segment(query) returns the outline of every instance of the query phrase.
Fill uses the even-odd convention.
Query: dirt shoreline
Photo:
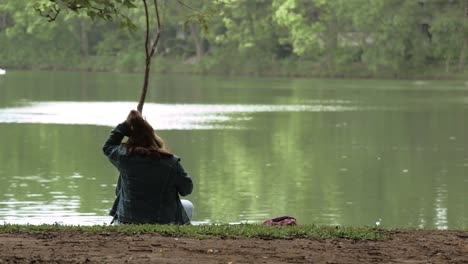
[[[130,235],[114,232],[103,232],[95,233],[75,231],[52,231],[41,233],[0,233],[0,263],[163,263],[468,263],[468,231],[403,230],[386,232],[388,239],[380,241],[340,239],[332,240],[310,239],[276,239],[272,240],[239,238],[235,239],[212,238],[200,240],[195,238],[177,237],[166,237],[155,234],[140,234]]]

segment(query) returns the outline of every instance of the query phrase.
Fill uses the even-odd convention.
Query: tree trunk
[[[450,71],[450,56],[447,56],[445,63],[446,69],[446,73],[449,73]]]
[[[460,72],[463,72],[464,70],[465,63],[466,51],[468,47],[468,41],[467,37],[465,37],[463,45],[460,52],[459,59],[458,67]]]
[[[203,41],[200,37],[199,34],[200,33],[196,26],[192,23],[189,23],[189,29],[196,48],[196,61],[198,62],[202,58],[204,54],[204,50]]]
[[[157,0],[153,0],[154,7],[157,20],[157,31],[155,39],[150,46],[149,44],[150,40],[149,39],[149,33],[150,29],[149,22],[149,17],[148,8],[146,0],[143,0],[145,11],[146,27],[145,50],[146,57],[145,64],[145,72],[143,86],[139,101],[137,106],[137,110],[142,113],[145,100],[148,88],[151,60],[159,41],[161,29],[161,26],[158,7]]]
[[[459,62],[458,67],[460,72],[463,72],[464,70],[465,63],[466,59],[466,55],[468,47],[468,36],[464,36],[463,43],[463,44],[461,48],[459,58]],[[464,25],[468,19],[468,0],[465,0],[464,3],[464,15],[462,18],[462,25]],[[463,26],[462,31],[463,32],[467,31],[466,30]]]
[[[3,31],[6,26],[6,13],[2,12],[0,12],[0,32]]]
[[[85,21],[81,21],[80,26],[80,45],[81,55],[82,59],[83,59],[89,56],[89,42],[87,29]]]
[[[141,95],[140,98],[140,100],[138,104],[137,109],[141,114],[143,109],[143,104],[144,104],[147,92],[150,71],[151,59],[152,58],[148,57],[146,58],[145,69],[144,78],[144,82]]]
[[[327,66],[330,76],[334,76],[336,72],[336,55],[338,47],[338,27],[337,23],[339,23],[335,20],[330,24],[329,28],[326,33],[325,38],[325,42],[327,46],[326,49],[326,54]]]

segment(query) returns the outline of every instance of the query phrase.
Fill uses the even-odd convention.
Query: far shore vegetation
[[[250,1],[188,1],[190,8],[175,1],[166,1],[162,7],[162,33],[151,71],[159,73],[292,77],[360,78],[411,79],[468,79],[468,2],[459,0],[450,1],[430,0],[409,1],[393,0],[272,0]],[[132,72],[142,73],[144,69],[144,10],[140,1],[131,1],[136,7],[121,11],[137,26],[135,30],[122,29],[118,21],[92,20],[85,13],[63,12],[52,22],[37,14],[31,0],[17,0],[0,2],[0,68],[9,69]]]
[[[382,229],[370,227],[321,226],[313,225],[281,226],[266,226],[258,224],[238,224],[234,225],[226,224],[194,225],[124,225],[114,226],[106,225],[84,226],[75,226],[54,224],[52,225],[30,225],[4,224],[0,226],[0,233],[19,233],[24,232],[41,233],[57,231],[86,232],[96,233],[103,232],[114,232],[126,234],[143,234],[152,233],[164,236],[181,237],[190,237],[202,239],[215,237],[228,238],[250,238],[273,239],[310,238],[327,239],[338,239],[375,240],[386,239]]]
[[[164,57],[160,58],[155,58],[151,72],[157,74],[183,74],[192,75],[262,77],[312,78],[355,79],[368,79],[435,80],[468,80],[468,73],[460,72],[446,72],[441,68],[436,67],[423,71],[415,70],[397,73],[385,70],[369,72],[363,69],[359,65],[349,68],[338,73],[330,73],[319,65],[311,61],[310,62],[297,60],[284,61],[278,60],[270,61],[270,63],[261,65],[256,61],[245,60],[241,61],[234,57],[231,61],[219,65],[213,66],[205,65],[217,59],[207,57],[196,64],[185,63],[181,58],[173,57]],[[127,67],[121,64],[118,57],[110,58],[97,58],[97,57],[71,65],[46,64],[13,66],[9,70],[57,71],[98,72],[137,73],[143,74],[143,69],[144,65],[138,65],[139,67]]]

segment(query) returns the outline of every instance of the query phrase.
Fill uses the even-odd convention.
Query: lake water
[[[270,217],[285,214],[295,216],[301,224],[401,227],[448,229],[468,229],[468,124],[468,82],[460,81],[331,80],[315,79],[245,78],[182,76],[171,75],[153,77],[143,113],[165,140],[171,150],[182,158],[182,164],[194,178],[195,190],[188,198],[195,204],[194,223],[225,223],[258,222]],[[0,79],[0,222],[31,223],[98,224],[109,223],[108,211],[114,199],[114,189],[118,174],[102,153],[101,146],[113,126],[124,120],[129,110],[136,108],[142,81],[142,74],[33,72],[9,72]]]

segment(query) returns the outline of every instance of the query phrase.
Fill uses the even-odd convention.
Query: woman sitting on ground
[[[179,195],[186,196],[192,192],[193,186],[191,178],[180,164],[180,158],[172,154],[166,149],[164,141],[156,134],[151,126],[141,115],[138,111],[132,110],[125,121],[114,128],[104,144],[103,151],[120,173],[116,189],[117,196],[110,213],[114,218],[113,222],[117,224],[190,224],[193,206],[189,200],[180,200]],[[128,136],[128,142],[122,143],[123,137]]]

